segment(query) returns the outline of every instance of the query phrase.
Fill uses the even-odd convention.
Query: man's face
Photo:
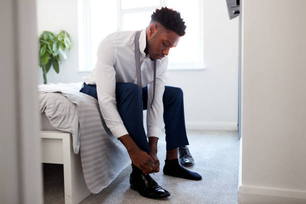
[[[148,53],[151,59],[154,60],[161,59],[167,55],[169,54],[169,52],[170,48],[175,47],[176,47],[179,41],[180,37],[180,36],[173,31],[171,30],[165,29],[161,24],[157,23],[156,23],[149,26],[149,33],[147,33],[148,47]]]

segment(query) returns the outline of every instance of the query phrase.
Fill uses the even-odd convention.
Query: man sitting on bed
[[[130,176],[130,180],[131,188],[139,192],[142,196],[152,198],[160,198],[167,197],[171,194],[161,187],[150,177],[149,173],[159,172],[160,168],[160,164],[157,154],[157,145],[164,119],[166,133],[167,151],[165,163],[163,170],[164,174],[177,177],[193,180],[202,180],[201,176],[197,173],[187,170],[179,164],[178,157],[178,148],[182,146],[188,145],[188,141],[185,126],[183,99],[183,93],[180,88],[165,86],[165,76],[167,68],[169,51],[171,47],[176,47],[181,36],[184,36],[186,26],[179,12],[166,8],[157,9],[152,15],[150,25],[144,30],[135,32],[127,31],[117,32],[109,35],[101,42],[98,49],[96,66],[90,76],[85,78],[85,82],[81,92],[88,94],[98,99],[100,110],[107,126],[111,131],[125,146],[132,162],[132,172]],[[147,136],[146,134],[143,125],[143,110],[147,109]]]

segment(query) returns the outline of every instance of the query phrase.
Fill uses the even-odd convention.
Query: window
[[[96,54],[98,46],[102,39],[112,32],[123,30],[140,30],[146,28],[149,24],[151,18],[151,14],[158,8],[166,6],[175,10],[179,11],[187,26],[186,35],[181,38],[177,47],[170,50],[169,55],[169,65],[168,69],[204,69],[203,34],[203,4],[201,0],[122,0],[113,1],[99,0],[79,0],[79,24],[80,60],[80,71],[90,71],[94,68],[96,61]]]

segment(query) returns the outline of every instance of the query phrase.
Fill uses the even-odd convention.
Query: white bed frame
[[[66,133],[58,131],[41,131],[42,145],[42,163],[63,164],[64,170],[64,186],[65,204],[74,204],[79,203],[91,194],[91,193],[87,187],[84,179],[81,162],[80,154],[74,154],[72,146],[72,137],[70,133]]]

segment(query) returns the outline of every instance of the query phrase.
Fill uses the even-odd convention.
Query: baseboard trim
[[[306,191],[302,191],[286,189],[267,188],[263,187],[249,186],[239,186],[238,195],[238,203],[241,204],[295,204],[305,204],[306,202]]]
[[[190,130],[233,130],[237,131],[238,129],[237,123],[222,123],[198,122],[186,122],[186,128]]]

